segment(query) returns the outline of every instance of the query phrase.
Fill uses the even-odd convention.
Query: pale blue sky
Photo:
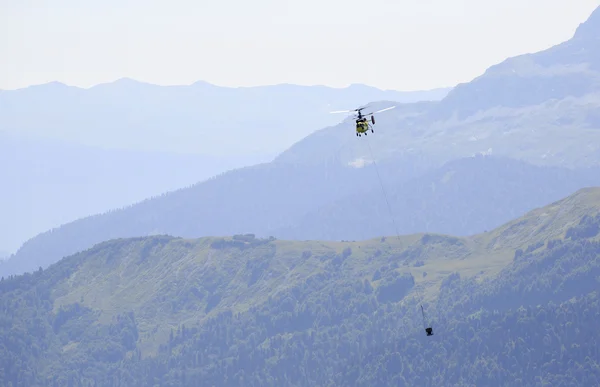
[[[0,89],[11,89],[53,81],[84,87],[128,77],[156,84],[188,84],[201,80],[224,86],[247,86],[278,83],[319,84],[342,87],[352,83],[363,83],[386,89],[411,90],[449,86],[468,81],[484,72],[486,68],[510,56],[541,50],[570,38],[579,24],[600,4],[600,0],[268,0],[117,0],[92,1],[70,0],[0,0]]]

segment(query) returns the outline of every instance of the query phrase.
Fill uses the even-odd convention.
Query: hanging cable
[[[372,161],[375,168],[382,191],[385,200],[387,205],[388,210],[390,214],[391,219],[395,229],[396,235],[399,241],[400,240],[401,240],[399,233],[399,231],[395,221],[395,217],[393,215],[392,209],[385,190],[379,171],[373,155],[373,153],[369,142],[367,137],[366,140],[370,152],[371,158]]]
[[[371,148],[370,143],[367,136],[364,136],[368,146],[372,162],[375,168],[376,172],[389,213],[393,224],[395,229],[396,235],[399,241],[401,240],[400,235],[390,203],[388,199],[384,185],[376,163],[374,155]],[[420,305],[422,313],[424,327],[427,334],[429,336],[433,335],[432,326],[431,324],[427,324],[427,319],[424,311],[423,302],[423,296],[419,286],[417,286],[416,290]]]

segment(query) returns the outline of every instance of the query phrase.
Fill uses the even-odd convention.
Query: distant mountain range
[[[203,183],[119,210],[79,220],[39,235],[24,244],[14,257],[0,266],[0,273],[5,274],[37,269],[107,239],[155,234],[195,237],[253,233],[260,236],[285,235],[289,238],[357,239],[361,236],[391,234],[393,229],[377,177],[379,172],[390,197],[393,211],[403,233],[427,231],[460,235],[481,232],[585,186],[598,184],[600,160],[600,124],[596,118],[600,107],[600,88],[594,86],[598,73],[600,22],[597,9],[569,41],[542,52],[507,60],[469,83],[458,86],[442,100],[404,104],[378,115],[374,133],[359,139],[354,134],[351,120],[317,131],[292,146],[272,162],[228,172]],[[510,65],[524,60],[535,65],[513,72]],[[395,102],[381,100],[370,105],[374,110]],[[547,84],[555,85],[548,89],[541,87]],[[579,51],[587,54],[573,57]],[[217,144],[210,138],[206,144]]]
[[[143,235],[166,234],[184,237],[217,236],[250,233],[263,237],[273,236],[291,239],[357,240],[384,235],[394,235],[396,231],[373,166],[356,169],[337,166],[318,168],[271,163],[229,172],[192,187],[180,190],[119,210],[81,219],[41,234],[26,242],[10,260],[0,264],[0,276],[46,267],[63,257],[85,249],[105,240]],[[416,178],[399,175],[391,179],[397,164],[381,164],[381,175],[390,177],[385,183],[398,231],[404,234],[427,231],[467,235],[496,227],[514,217],[567,195],[582,187],[600,185],[600,168],[576,171],[563,168],[534,166],[518,161],[483,156],[456,161]]]
[[[0,164],[9,167],[0,169],[0,214],[0,246],[15,251],[26,240],[44,231],[88,215],[126,206],[163,193],[191,185],[228,170],[271,161],[279,152],[299,138],[329,123],[339,122],[340,116],[329,114],[328,105],[338,103],[350,108],[373,99],[395,99],[413,101],[425,98],[439,99],[446,95],[447,89],[424,92],[405,92],[385,91],[362,85],[353,85],[344,89],[287,85],[244,88],[224,88],[200,82],[190,86],[165,87],[146,84],[123,78],[116,82],[85,89],[53,83],[0,93]]]
[[[104,149],[46,139],[24,139],[0,132],[0,180],[2,188],[0,194],[0,246],[15,251],[26,240],[42,232],[90,214],[99,213],[133,204],[149,197],[157,196],[167,191],[188,186],[228,170],[270,160],[249,157],[229,158],[175,153]]]
[[[571,40],[546,51],[507,60],[470,83],[456,87],[444,100],[403,104],[378,116],[375,132],[357,139],[350,121],[314,132],[271,161],[224,172],[194,185],[56,227],[29,240],[9,259],[0,263],[0,381],[9,386],[175,385],[348,386],[600,386],[599,346],[600,286],[600,85],[595,83],[600,69],[600,6]],[[157,137],[124,152],[108,149],[65,147],[59,125],[49,138],[33,137],[15,152],[11,144],[0,150],[0,165],[10,167],[0,178],[1,217],[19,227],[9,206],[39,191],[40,197],[56,195],[76,207],[105,195],[105,205],[119,187],[146,185],[122,189],[130,195],[161,189],[161,184],[181,184],[211,169],[227,168],[230,158],[217,165],[216,153],[185,155],[175,141],[163,147],[177,150],[161,159],[154,155]],[[30,209],[32,218],[46,210],[50,203]],[[27,171],[37,185],[20,177],[20,168]],[[374,109],[396,102],[374,99]],[[5,135],[13,141],[22,141],[13,132]],[[424,335],[429,326],[435,335]]]
[[[412,102],[424,100],[439,100],[447,95],[449,88],[418,92],[387,91],[359,84],[343,88],[316,86],[282,85],[234,88],[217,86],[201,81],[188,86],[159,86],[128,79],[121,80],[84,89],[56,82],[0,93],[0,126],[4,131],[29,138],[52,138],[95,147],[148,151],[198,154],[223,157],[262,157],[275,155],[316,130],[325,126],[337,124],[341,117],[328,113],[333,110],[351,109],[371,101],[386,100],[401,102]]]

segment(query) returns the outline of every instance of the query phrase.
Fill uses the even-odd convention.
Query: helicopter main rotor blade
[[[363,110],[369,106],[367,105],[365,105],[365,106],[354,109],[349,110],[333,111],[329,113],[354,113],[359,112]]]
[[[372,115],[376,113],[378,113],[392,109],[396,107],[397,106],[390,106],[392,107],[385,108],[378,111],[366,114],[364,115],[367,116]]]
[[[394,108],[397,106],[390,106],[392,107],[387,107],[389,108],[382,109],[374,113],[377,113],[389,110]]]

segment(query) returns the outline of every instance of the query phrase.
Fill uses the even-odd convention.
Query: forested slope
[[[467,238],[426,234],[345,243],[291,242],[240,235],[232,238],[190,240],[165,236],[107,241],[33,274],[2,279],[0,287],[0,384],[10,386],[191,386],[204,385],[237,386],[390,385],[447,386],[488,385],[493,386],[538,385],[569,386],[596,385],[600,379],[597,323],[600,313],[598,295],[600,272],[600,189],[585,189],[563,200],[530,213],[491,232]],[[420,288],[425,296],[426,322],[432,322],[435,335],[427,338],[415,296]]]

